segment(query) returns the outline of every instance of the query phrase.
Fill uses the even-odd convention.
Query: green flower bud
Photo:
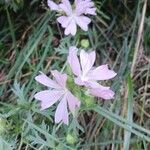
[[[82,39],[81,42],[81,46],[84,48],[88,48],[89,46],[89,40],[87,39]]]
[[[77,138],[76,138],[75,134],[69,134],[71,133],[67,134],[66,139],[66,140],[68,144],[75,144],[77,142]]]

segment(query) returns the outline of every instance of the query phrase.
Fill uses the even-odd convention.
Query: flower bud
[[[75,144],[77,142],[77,138],[76,138],[75,134],[69,134],[71,133],[67,134],[66,139],[66,140],[68,144]]]
[[[88,48],[89,46],[89,40],[87,39],[82,39],[81,42],[81,46],[84,48]]]

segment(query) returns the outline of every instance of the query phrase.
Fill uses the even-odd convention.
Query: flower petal
[[[54,81],[49,78],[43,73],[41,71],[41,74],[35,77],[35,80],[40,83],[48,87],[55,88],[56,89],[60,89],[61,87]]]
[[[75,7],[75,12],[77,15],[78,16],[82,15],[85,11],[86,7],[84,6],[86,5],[85,1],[77,0],[75,0],[75,4],[76,8]]]
[[[85,85],[86,87],[97,88],[99,88],[101,85],[95,81],[89,81],[91,80],[87,81],[86,80]]]
[[[99,87],[101,88],[93,88],[89,90],[89,93],[94,96],[102,98],[106,100],[113,99],[115,94],[114,92],[107,87],[106,88],[106,89]]]
[[[66,96],[68,103],[70,111],[74,114],[76,107],[79,107],[80,105],[80,101],[69,91],[68,90],[67,97]]]
[[[74,36],[76,34],[77,28],[76,24],[74,19],[72,19],[69,24],[66,28],[65,31],[65,35],[73,34],[72,35]]]
[[[72,8],[70,2],[67,0],[62,0],[62,2],[59,6],[69,17],[72,13]]]
[[[75,10],[76,14],[79,16],[83,14],[85,14],[96,15],[95,10],[96,12],[96,7],[95,9],[94,4],[91,0],[85,0],[83,1],[79,0],[75,0],[76,9]]]
[[[55,113],[55,123],[60,123],[58,122],[62,121],[66,124],[68,125],[68,116],[67,103],[66,96],[63,97],[63,98],[58,105],[58,106]]]
[[[80,59],[82,70],[84,75],[88,73],[88,72],[92,67],[95,61],[96,56],[95,51],[88,53],[83,50],[81,50],[80,55]]]
[[[71,68],[73,73],[77,76],[79,76],[81,74],[81,70],[79,61],[77,55],[77,48],[75,47],[70,47],[69,50],[69,54],[67,60]]]
[[[67,75],[66,74],[62,74],[56,70],[51,71],[52,74],[59,85],[64,88],[66,87]]]
[[[102,65],[94,69],[89,72],[88,77],[92,80],[107,80],[112,78],[116,76],[117,74],[112,70],[108,69],[108,65]]]
[[[40,100],[41,102],[41,109],[43,110],[51,106],[62,97],[63,93],[63,91],[58,91],[50,90],[47,90],[39,92],[34,95],[34,98]]]
[[[84,1],[85,5],[84,7],[88,8],[86,9],[90,8],[94,8],[94,3],[90,0],[86,0]]]
[[[87,31],[88,29],[88,25],[91,21],[88,17],[82,16],[77,16],[79,17],[75,17],[76,22],[80,27],[82,30]]]
[[[50,0],[47,0],[47,3],[50,9],[53,10],[58,10],[59,8],[57,4]]]
[[[61,16],[57,18],[57,20],[61,25],[64,29],[65,28],[69,25],[70,19],[70,17],[65,16]]]
[[[96,8],[87,8],[85,12],[85,14],[96,15]]]

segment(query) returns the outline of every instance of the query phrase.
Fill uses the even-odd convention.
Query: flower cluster
[[[48,89],[37,93],[33,96],[38,100],[41,101],[41,108],[42,110],[46,109],[50,107],[55,103],[59,103],[55,113],[55,123],[59,123],[62,122],[68,125],[69,121],[69,111],[74,115],[76,111],[80,106],[86,104],[88,107],[95,96],[107,100],[114,98],[114,92],[107,86],[102,86],[98,81],[113,79],[117,74],[112,70],[109,69],[107,64],[96,67],[94,65],[96,58],[96,51],[88,52],[84,50],[80,50],[79,58],[77,54],[79,50],[74,46],[69,48],[69,52],[67,60],[69,68],[67,73],[61,73],[56,70],[51,71],[51,73],[54,78],[53,80],[41,72],[40,75],[36,76],[35,79],[38,82],[48,87]],[[63,0],[58,4],[50,0],[47,1],[47,2],[50,9],[58,12],[58,16],[57,20],[65,30],[65,35],[75,35],[77,31],[77,24],[82,30],[86,31],[88,30],[88,26],[91,20],[87,15],[96,15],[96,9],[92,0],[75,0],[72,6],[69,0]],[[85,103],[83,102],[83,98],[85,99]]]
[[[111,79],[112,78],[116,76],[116,73],[108,68],[108,65],[102,65],[98,67],[93,67],[96,58],[96,54],[95,51],[91,52],[86,52],[83,50],[80,51],[80,56],[79,54],[80,62],[77,55],[78,49],[75,47],[70,47],[68,56],[67,61],[74,75],[74,80],[73,84],[78,86],[80,87],[84,87],[85,89],[90,95],[102,98],[108,100],[108,99],[112,99],[114,96],[114,92],[109,88],[111,87],[106,87],[99,84],[98,81]],[[67,84],[67,80],[70,76],[66,74],[63,74],[55,70],[56,71],[51,71],[52,74],[54,78],[54,81],[49,78],[43,73],[42,73],[35,78],[38,82],[50,88],[50,89],[39,92],[33,96],[37,99],[41,101],[41,108],[42,110],[47,108],[51,106],[58,101],[59,103],[55,113],[55,123],[63,122],[68,125],[68,118],[69,114],[68,111],[68,107],[72,114],[74,114],[76,109],[80,107],[81,102],[77,97],[77,95],[73,95],[73,94],[70,89],[70,88]]]
[[[70,35],[68,34],[75,35],[77,30],[77,24],[82,30],[86,31],[88,30],[88,26],[91,21],[91,19],[84,15],[96,15],[96,8],[94,7],[94,3],[90,0],[75,0],[73,6],[71,5],[69,0],[62,0],[60,4],[57,4],[50,0],[47,1],[49,2],[47,2],[50,9],[53,10],[57,11],[61,16],[58,17],[57,20],[65,30],[65,35]]]

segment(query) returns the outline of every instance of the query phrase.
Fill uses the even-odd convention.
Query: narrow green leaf
[[[127,117],[127,121],[131,122],[132,124],[133,120],[133,85],[132,80],[130,74],[129,74],[127,78],[127,83],[128,87],[127,91],[128,90],[127,92],[128,96],[128,104]],[[131,138],[130,140],[131,136],[131,132],[126,130],[125,129],[124,136],[124,145],[123,143],[124,147],[124,150],[129,150],[130,142]],[[132,128],[130,125],[129,128]]]

